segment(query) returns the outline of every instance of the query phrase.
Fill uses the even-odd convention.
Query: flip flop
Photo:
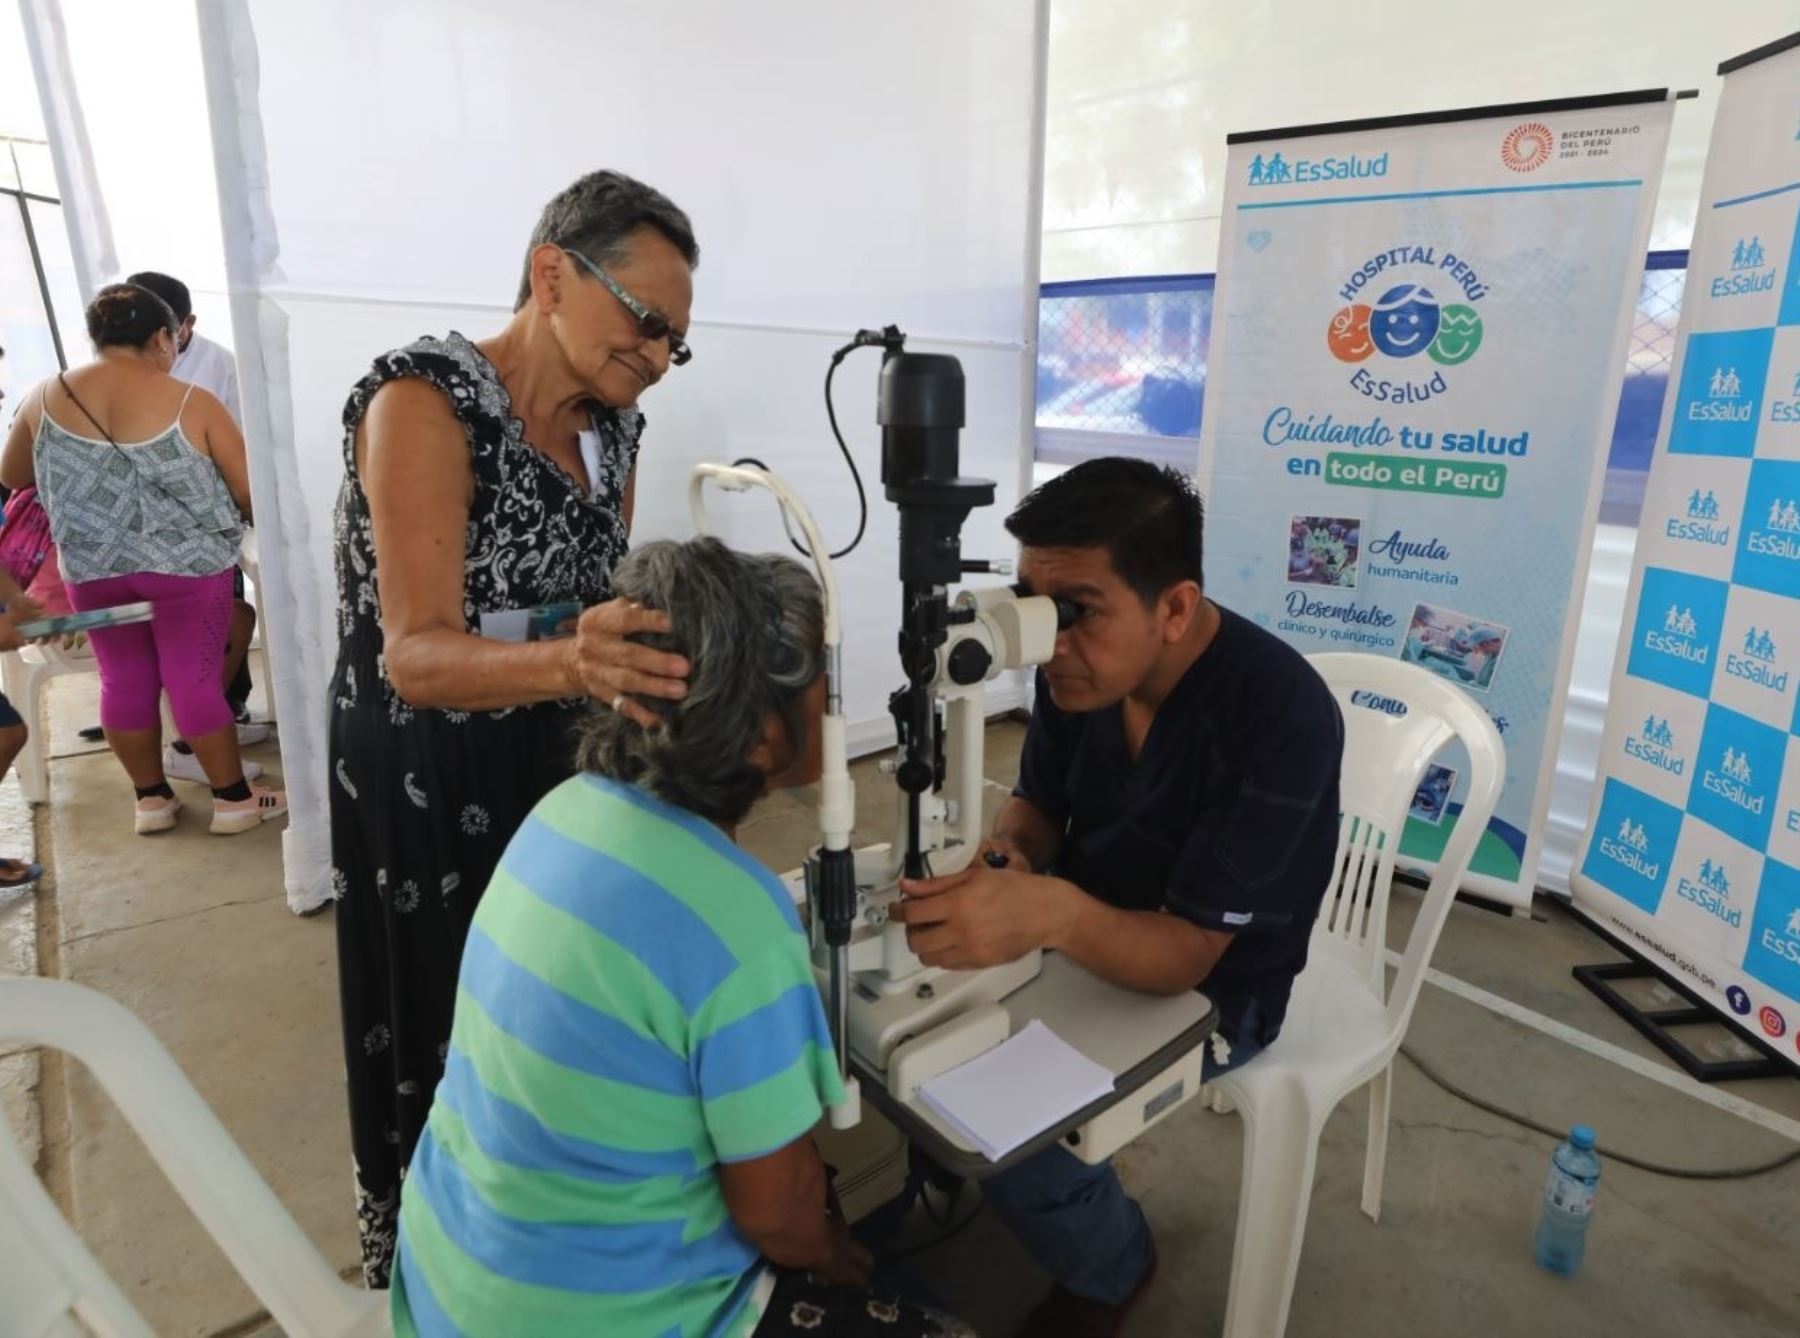
[[[27,862],[10,859],[0,859],[0,890],[8,891],[26,888],[37,882],[45,874],[42,866],[34,862]],[[15,871],[8,877],[8,870]]]

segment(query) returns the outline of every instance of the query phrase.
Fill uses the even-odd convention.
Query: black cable
[[[864,536],[868,515],[867,495],[856,462],[844,438],[835,415],[832,387],[835,371],[847,354],[859,347],[880,345],[878,339],[868,337],[872,332],[860,332],[857,339],[835,351],[828,365],[824,385],[825,404],[832,432],[850,472],[857,491],[859,506],[859,520],[855,535],[845,547],[827,555],[833,561],[844,558],[857,548]],[[788,524],[784,509],[783,520],[789,542],[801,556],[810,560],[812,555],[809,549],[796,538]],[[733,461],[733,468],[751,464],[767,473],[773,473],[766,464],[754,457],[745,456]]]
[[[926,1240],[902,1250],[877,1255],[880,1263],[896,1263],[936,1249],[958,1236],[983,1213],[985,1205],[978,1201],[976,1206],[960,1220]],[[921,1200],[925,1202],[927,1214],[934,1222],[939,1221],[930,1209],[927,1191],[921,1189]],[[953,1198],[951,1206],[953,1212],[955,1202]]]
[[[1596,1150],[1604,1157],[1652,1174],[1674,1178],[1705,1181],[1719,1181],[1748,1178],[1772,1172],[1800,1160],[1800,1146],[1768,1162],[1749,1166],[1713,1169],[1698,1169],[1669,1166],[1644,1160],[1597,1144]],[[1470,1093],[1439,1073],[1408,1046],[1402,1045],[1399,1051],[1430,1081],[1451,1095],[1489,1114],[1560,1141],[1568,1135],[1566,1130],[1544,1124]]]
[[[838,351],[829,362],[825,378],[824,395],[828,418],[835,439],[850,470],[857,492],[859,504],[859,521],[855,536],[845,548],[829,555],[834,560],[845,557],[859,545],[865,532],[868,513],[866,493],[855,460],[843,437],[836,418],[832,392],[832,382],[835,371],[845,354],[857,345],[853,343]]]
[[[960,1201],[965,1182],[959,1181],[951,1192],[942,1217],[933,1209],[929,1183],[920,1187],[919,1201],[929,1219],[938,1227],[949,1227],[954,1220],[956,1207]]]

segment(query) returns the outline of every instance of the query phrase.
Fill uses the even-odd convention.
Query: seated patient
[[[541,801],[511,843],[477,910],[463,957],[446,1068],[402,1193],[393,1310],[396,1334],[587,1335],[965,1334],[956,1321],[863,1291],[872,1259],[826,1208],[826,1172],[808,1131],[842,1092],[804,937],[783,885],[732,842],[735,828],[762,795],[818,779],[824,694],[821,597],[810,573],[788,557],[738,555],[713,539],[646,544],[616,570],[616,594],[669,612],[676,632],[651,639],[692,662],[686,698],[656,704],[666,721],[653,730],[596,707],[580,745],[581,772]]]

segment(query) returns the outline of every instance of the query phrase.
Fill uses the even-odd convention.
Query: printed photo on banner
[[[1428,769],[1412,800],[1409,816],[1434,826],[1441,825],[1449,799],[1457,778],[1457,771],[1433,763]]]
[[[1294,516],[1289,520],[1288,583],[1313,584],[1346,589],[1355,589],[1361,544],[1361,519],[1353,517]]]
[[[1415,607],[1401,656],[1405,662],[1417,664],[1472,690],[1487,691],[1490,687],[1508,636],[1508,627],[1459,612],[1421,603]]]

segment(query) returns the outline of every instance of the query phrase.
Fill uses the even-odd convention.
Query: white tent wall
[[[821,389],[828,353],[858,327],[898,322],[918,347],[957,353],[970,380],[963,471],[998,479],[1000,502],[964,529],[970,556],[1011,552],[999,522],[1023,479],[1038,243],[1044,11],[1036,0],[939,1],[873,9],[809,0],[772,9],[717,0],[661,9],[544,1],[502,8],[470,0],[403,0],[375,7],[343,0],[295,6],[273,0],[199,0],[200,25],[270,613],[292,819],[286,854],[290,904],[303,909],[327,895],[325,719],[334,642],[329,564],[331,507],[341,478],[341,407],[351,385],[380,350],[452,328],[480,338],[507,320],[529,231],[544,200],[584,171],[610,165],[656,184],[692,214],[702,249],[691,338],[696,357],[648,397],[634,537],[690,534],[684,487],[690,463],[755,455],[797,484],[836,544],[855,526],[855,492],[825,423]],[[837,409],[871,495],[868,539],[841,567],[854,741],[869,747],[884,739],[899,600],[892,511],[881,498],[873,400],[878,356],[864,352],[839,369]],[[767,549],[785,542],[768,502],[714,501],[729,540]]]
[[[1651,238],[1653,249],[1685,249],[1691,236],[1719,86],[1716,64],[1793,29],[1794,0],[1736,0],[1727,6],[1682,0],[1522,0],[1499,6],[1443,5],[1440,0],[1385,0],[1375,7],[1310,0],[1054,0],[1050,32],[1042,278],[1049,281],[1215,271],[1224,188],[1225,137],[1230,132],[1639,88],[1695,88],[1701,96],[1677,107]],[[1602,525],[1596,535],[1538,878],[1541,886],[1567,892],[1569,867],[1585,828],[1635,531]]]
[[[232,339],[193,0],[20,0],[20,11],[31,52],[83,300],[98,287],[138,270],[153,269],[172,274],[190,285],[200,330],[229,348]],[[71,361],[87,357],[85,338],[69,330]]]
[[[1225,136],[1232,132],[1640,88],[1695,88],[1701,95],[1677,110],[1650,243],[1654,250],[1687,246],[1720,85],[1718,62],[1793,30],[1794,0],[1732,0],[1724,5],[1675,0],[1516,0],[1503,5],[1444,4],[1441,0],[1386,0],[1364,7],[1311,0],[1054,0],[1050,38],[1043,269],[1045,281],[1214,271],[1224,193]]]

